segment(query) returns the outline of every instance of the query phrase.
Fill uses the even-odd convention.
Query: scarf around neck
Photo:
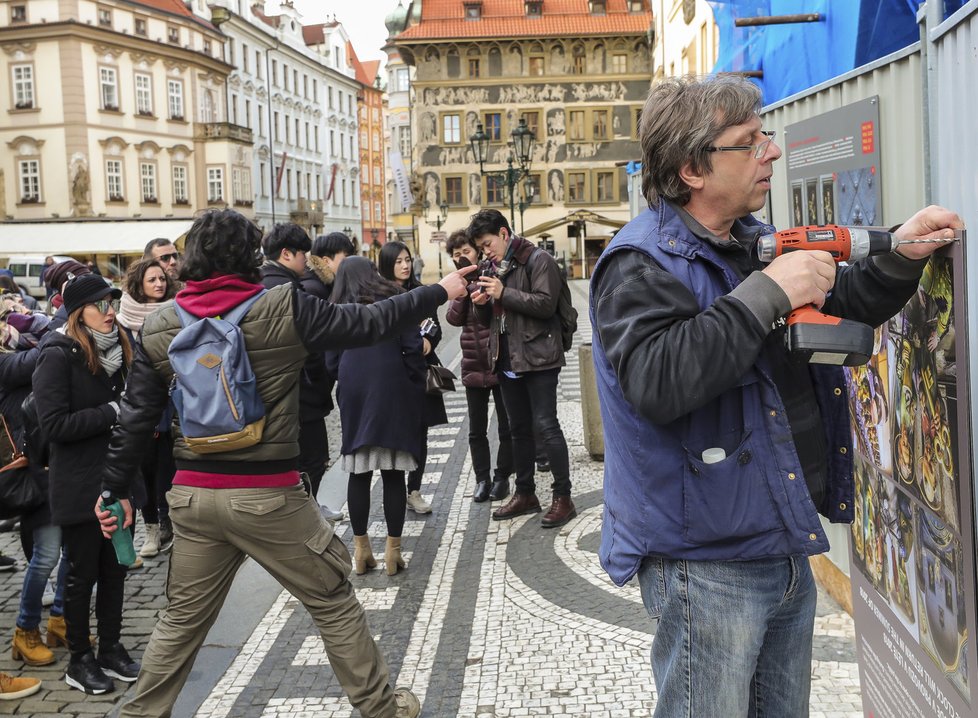
[[[133,332],[133,334],[138,334],[149,315],[172,304],[173,299],[155,303],[140,303],[127,293],[123,293],[120,304],[120,308],[117,318],[119,324]]]
[[[114,326],[111,332],[105,333],[89,330],[95,341],[98,351],[100,362],[107,375],[111,377],[121,368],[124,358],[123,349],[119,339],[119,331],[118,326]]]

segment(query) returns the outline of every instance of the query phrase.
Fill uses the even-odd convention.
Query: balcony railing
[[[195,123],[194,128],[194,138],[198,140],[229,140],[249,144],[253,144],[253,132],[248,128],[225,122],[216,122],[214,123]]]

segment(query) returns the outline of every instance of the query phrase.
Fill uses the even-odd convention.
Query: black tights
[[[407,494],[404,471],[382,470],[381,475],[383,486],[383,505],[388,535],[392,537],[401,537],[405,519]],[[370,491],[373,472],[358,473],[350,473],[348,485],[348,508],[354,535],[366,536],[370,509]]]

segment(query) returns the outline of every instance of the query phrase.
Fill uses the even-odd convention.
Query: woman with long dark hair
[[[337,380],[342,432],[341,468],[349,473],[348,507],[354,534],[354,565],[358,575],[376,566],[367,532],[372,475],[375,470],[380,470],[383,486],[383,504],[388,533],[385,555],[386,573],[393,575],[406,566],[400,551],[407,499],[405,472],[418,468],[423,451],[425,429],[421,417],[414,409],[423,400],[426,368],[422,354],[422,339],[414,327],[400,335],[374,346],[326,353],[327,368]],[[348,257],[341,264],[335,278],[331,302],[369,304],[403,292],[399,286],[382,278],[369,260],[361,257]],[[392,407],[405,407],[405,411],[392,411]]]
[[[64,597],[64,614],[70,659],[65,678],[67,685],[90,694],[102,694],[115,689],[110,676],[126,682],[136,681],[139,668],[120,641],[126,567],[118,563],[111,541],[103,537],[99,522],[92,513],[99,497],[106,454],[132,355],[131,343],[115,322],[120,291],[109,286],[101,276],[90,274],[69,278],[61,294],[68,317],[63,332],[52,333],[41,349],[32,381],[39,423],[49,442],[49,492],[52,523],[61,527],[68,565]],[[89,620],[94,584],[98,584],[95,610],[98,623],[99,654],[95,657],[90,639]]]
[[[421,452],[417,468],[408,474],[407,487],[408,495],[407,502],[408,508],[419,514],[427,514],[431,512],[431,506],[425,501],[420,492],[427,455],[427,428],[447,423],[447,416],[442,396],[424,394],[423,415],[424,432]],[[398,240],[385,243],[379,254],[378,261],[380,275],[386,279],[395,283],[406,291],[422,286],[413,273],[413,258],[408,246]],[[427,365],[440,365],[435,349],[443,336],[440,324],[436,313],[428,317],[421,325],[419,332],[422,338],[423,356]]]
[[[172,547],[173,535],[166,495],[171,487],[176,468],[173,458],[173,440],[170,428],[173,412],[169,407],[155,431],[152,443],[146,450],[141,470],[144,492],[142,514],[145,525],[145,537],[138,554],[143,557],[152,557]],[[146,319],[150,314],[170,306],[177,291],[176,282],[171,279],[160,261],[152,259],[140,259],[129,266],[124,280],[118,322],[125,331],[130,342],[134,342]]]

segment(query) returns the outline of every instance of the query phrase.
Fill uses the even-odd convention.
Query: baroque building
[[[384,125],[384,95],[379,74],[380,60],[360,62],[351,43],[347,43],[347,49],[350,63],[354,68],[356,77],[361,87],[357,96],[360,157],[361,197],[361,235],[364,245],[374,250],[386,242],[386,227]]]
[[[0,73],[7,90],[0,93],[0,221],[0,249],[4,252],[34,250],[52,253],[71,251],[74,243],[85,253],[142,251],[144,242],[166,231],[164,222],[150,227],[146,220],[188,220],[170,224],[185,228],[196,211],[209,207],[224,207],[251,200],[248,189],[234,183],[234,176],[252,166],[251,131],[228,120],[225,89],[231,66],[224,60],[224,35],[202,15],[207,9],[201,0],[186,4],[172,0],[60,0],[17,0],[0,4]],[[45,222],[45,231],[35,231],[29,246],[7,246],[24,240],[22,222]],[[69,237],[66,244],[50,245],[54,235]]]
[[[290,0],[283,0],[275,11],[246,0],[215,0],[210,7],[222,8],[227,19],[220,28],[228,37],[228,60],[234,67],[229,79],[229,111],[231,118],[253,132],[255,159],[246,178],[253,196],[255,221],[266,230],[276,223],[290,221],[304,227],[312,236],[332,231],[351,231],[360,224],[360,173],[357,130],[357,103],[361,87],[347,52],[348,39],[342,25],[334,20],[307,25]]]
[[[656,31],[653,52],[655,67],[655,79],[693,74],[709,74],[716,63],[719,47],[719,32],[710,6],[706,0],[652,0]]]
[[[649,40],[653,17],[647,0],[413,0],[402,15],[402,27],[391,42],[405,62],[416,70],[412,85],[412,169],[415,209],[447,207],[446,231],[466,226],[469,216],[482,207],[496,207],[516,220],[514,229],[534,240],[551,238],[558,261],[564,261],[571,276],[586,276],[614,231],[629,219],[627,179],[622,165],[640,156],[636,124],[653,75]],[[535,136],[528,176],[514,184],[481,173],[468,144],[480,124],[491,139],[486,171],[504,171],[513,152],[509,136],[522,119]],[[441,249],[440,241],[433,242],[430,221],[419,225],[420,249],[428,267]]]

